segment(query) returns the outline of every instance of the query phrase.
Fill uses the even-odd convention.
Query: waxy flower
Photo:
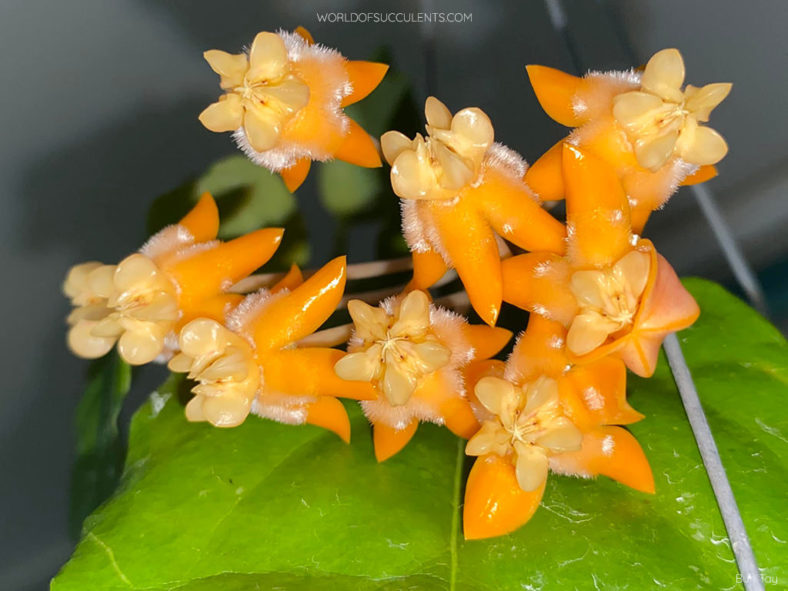
[[[504,369],[503,376],[482,376],[475,381],[474,398],[482,426],[465,447],[468,455],[479,456],[469,475],[464,506],[464,532],[467,539],[488,538],[513,531],[528,521],[540,504],[549,470],[557,473],[585,477],[605,475],[642,492],[654,493],[653,475],[641,447],[628,431],[616,425],[629,424],[642,419],[625,401],[626,369],[621,361],[609,357],[582,367],[572,365],[564,349],[566,330],[559,324],[532,314],[527,330],[520,339]]]
[[[414,435],[420,420],[446,425],[455,434],[467,438],[479,428],[466,397],[461,369],[471,362],[495,355],[509,340],[511,333],[501,328],[468,325],[460,316],[432,304],[426,292],[415,290],[405,295],[384,300],[377,308],[352,299],[347,306],[356,327],[348,347],[348,354],[337,362],[334,369],[339,377],[373,385],[376,399],[361,402],[363,411],[374,427],[373,436],[377,461],[383,461],[400,451]]]
[[[389,68],[384,64],[361,61],[349,61],[336,51],[313,43],[311,36],[301,27],[294,32],[262,32],[257,35],[247,53],[231,54],[218,50],[205,51],[204,56],[213,70],[220,75],[220,86],[226,93],[201,113],[200,120],[207,129],[216,132],[234,131],[234,138],[243,151],[256,163],[280,174],[289,190],[294,191],[303,181],[308,173],[312,160],[323,161],[335,158],[364,167],[376,167],[381,165],[375,141],[354,121],[344,114],[344,107],[362,99],[376,88]]]
[[[562,165],[566,194],[568,245],[566,257],[558,257],[551,253],[529,253],[513,257],[503,262],[504,299],[522,308],[560,322],[569,328],[566,347],[570,359],[577,363],[587,363],[607,355],[613,355],[623,360],[632,371],[641,376],[653,375],[661,343],[666,335],[691,325],[700,313],[697,304],[681,283],[669,263],[657,253],[650,241],[639,239],[632,233],[629,205],[615,172],[601,159],[589,152],[564,144]]]
[[[275,253],[284,232],[279,228],[263,229],[225,243],[214,240],[218,229],[218,212],[213,198],[206,193],[191,212],[177,224],[165,228],[148,240],[138,253],[132,254],[116,265],[89,263],[78,265],[70,271],[64,285],[64,291],[75,307],[68,320],[70,326],[68,341],[71,350],[80,357],[95,358],[106,354],[116,343],[121,358],[134,365],[144,364],[173,351],[177,330],[190,320],[201,317],[223,319],[226,310],[240,301],[241,295],[226,293],[228,288],[264,264]]]
[[[391,166],[391,180],[394,191],[402,200],[403,231],[414,258],[414,288],[426,289],[441,277],[449,267],[455,268],[465,287],[473,306],[482,319],[490,325],[495,324],[501,307],[501,270],[500,259],[501,237],[525,249],[562,253],[564,249],[564,226],[543,209],[540,202],[522,180],[527,166],[518,154],[494,142],[494,131],[488,116],[478,108],[465,108],[453,115],[437,98],[429,97],[425,106],[427,136],[418,135],[412,140],[398,132],[390,131],[382,136],[381,145],[385,158]]]
[[[639,233],[653,210],[663,205],[679,185],[702,182],[716,175],[714,165],[727,154],[727,144],[717,132],[702,124],[708,121],[710,113],[729,93],[732,84],[717,83],[698,88],[691,85],[682,88],[685,74],[683,59],[677,49],[664,49],[650,59],[643,72],[592,72],[580,78],[541,66],[528,66],[528,73],[538,99],[545,111],[559,123],[577,128],[565,141],[594,153],[608,162],[616,171],[624,186],[632,207],[633,228]],[[561,173],[561,148],[559,143],[535,163],[526,174],[526,180],[543,199],[561,199],[564,191]]]
[[[170,360],[169,367],[173,371],[186,373],[199,384],[193,388],[194,396],[186,406],[186,418],[191,421],[207,421],[218,427],[233,427],[242,423],[250,412],[286,424],[312,424],[330,429],[349,442],[350,425],[345,409],[336,396],[363,400],[375,398],[375,393],[370,384],[345,381],[335,375],[334,366],[345,354],[341,351],[328,348],[299,346],[299,341],[316,331],[334,311],[341,299],[346,279],[346,267],[344,256],[330,262],[305,281],[291,281],[288,276],[270,290],[265,289],[248,296],[227,314],[225,324],[207,319],[197,319],[182,328],[179,338],[181,352]]]

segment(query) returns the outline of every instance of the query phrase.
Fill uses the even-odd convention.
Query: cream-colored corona
[[[543,376],[520,387],[507,380],[495,377],[484,377],[478,381],[475,387],[476,396],[483,406],[494,415],[495,419],[483,421],[480,431],[470,439],[466,446],[466,454],[476,456],[494,454],[505,457],[512,455],[518,483],[523,491],[537,490],[546,480],[548,472],[548,457],[552,454],[580,450],[583,435],[578,429],[561,411],[557,381]]]
[[[168,366],[173,372],[188,373],[188,378],[200,382],[191,390],[195,395],[188,403],[185,410],[187,419],[191,421],[207,421],[217,427],[233,427],[242,423],[248,415],[260,385],[260,371],[256,363],[251,346],[242,338],[215,321],[207,319],[198,319],[189,323],[181,330],[179,341],[181,351],[170,360]]]
[[[387,400],[392,406],[401,406],[408,402],[421,378],[447,365],[451,357],[451,350],[437,339],[431,329],[429,297],[422,291],[413,291],[402,299],[401,304],[390,314],[380,307],[372,307],[358,300],[349,301],[348,308],[356,328],[355,337],[362,342],[335,365],[337,376],[347,380],[366,381],[378,381]]]
[[[633,250],[623,257],[611,267],[600,270],[583,270],[573,273],[570,282],[570,288],[581,310],[571,323],[567,336],[567,347],[574,355],[583,355],[592,351],[604,343],[609,336],[631,326],[638,309],[641,297],[648,281],[651,263],[649,253]]]
[[[487,115],[478,108],[464,108],[453,116],[445,105],[434,97],[428,97],[425,107],[427,137],[418,134],[412,141],[400,132],[390,131],[381,136],[381,147],[385,158],[392,167],[391,172],[392,187],[397,195],[405,199],[451,199],[464,187],[475,182],[480,174],[483,160],[494,139],[494,129]]]
[[[700,88],[689,85],[682,91],[685,74],[684,62],[680,53],[675,49],[665,49],[655,54],[649,61],[641,77],[641,89],[620,94],[613,98],[613,113],[616,120],[622,125],[633,144],[638,163],[645,168],[656,171],[675,155],[692,164],[707,165],[718,163],[728,151],[726,142],[715,130],[699,124],[708,121],[710,113],[729,93],[732,85],[728,83],[710,84]]]

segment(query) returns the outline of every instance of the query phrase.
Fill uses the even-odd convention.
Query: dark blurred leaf
[[[129,390],[131,382],[131,368],[113,350],[110,354],[92,362],[89,368],[87,386],[78,406],[76,416],[77,456],[73,467],[70,514],[70,529],[76,537],[84,519],[89,514],[114,491],[121,473],[125,452],[125,443],[119,435],[118,418],[124,399]]]

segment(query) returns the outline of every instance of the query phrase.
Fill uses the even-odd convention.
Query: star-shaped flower
[[[527,330],[518,342],[502,373],[494,367],[487,374],[476,375],[473,402],[483,428],[467,443],[466,454],[478,456],[468,478],[464,508],[464,532],[467,539],[488,538],[513,531],[528,521],[540,504],[549,471],[584,477],[604,475],[643,492],[654,492],[654,481],[648,462],[635,438],[619,425],[632,423],[642,418],[625,400],[625,367],[621,361],[609,357],[584,366],[572,365],[564,347],[566,332],[561,324],[532,314]]]
[[[349,353],[336,363],[335,370],[340,378],[371,384],[377,394],[376,399],[362,402],[362,408],[374,427],[375,456],[382,461],[398,452],[412,438],[421,420],[445,425],[459,436],[468,437],[478,429],[478,424],[465,397],[462,369],[474,360],[485,359],[497,353],[509,340],[511,332],[498,328],[468,325],[461,317],[431,303],[428,294],[417,289],[405,295],[385,300],[377,308],[352,299],[347,306],[356,327],[348,348]]]
[[[649,376],[654,372],[661,343],[666,335],[691,325],[700,313],[696,302],[681,284],[673,269],[648,240],[637,239],[632,232],[628,202],[616,175],[604,161],[587,151],[565,144],[563,150],[563,171],[567,202],[568,254],[563,259],[550,253],[530,253],[513,257],[503,262],[504,299],[520,307],[562,323],[568,327],[567,352],[574,363],[586,363],[610,354],[621,358],[632,371],[642,376]]]
[[[247,155],[258,164],[281,174],[289,190],[294,191],[303,181],[308,173],[312,160],[324,161],[335,158],[366,167],[378,167],[381,163],[374,140],[354,121],[345,114],[343,108],[362,99],[375,89],[387,71],[388,66],[374,62],[349,61],[334,50],[315,44],[307,31],[300,27],[294,32],[262,32],[257,35],[247,53],[231,54],[218,50],[206,51],[203,56],[220,78],[220,86],[226,93],[201,113],[200,120],[207,129],[216,132],[234,132],[234,138]]]
[[[299,346],[299,341],[316,331],[335,310],[342,296],[346,279],[346,267],[344,256],[330,262],[305,281],[291,281],[287,278],[270,290],[264,289],[247,297],[228,313],[224,324],[209,319],[198,319],[184,326],[179,335],[180,353],[169,362],[170,370],[186,373],[199,384],[192,389],[195,395],[186,406],[186,416],[189,421],[207,421],[218,427],[233,427],[242,423],[250,413],[288,424],[312,424],[330,429],[349,442],[350,425],[345,409],[336,397],[371,400],[376,395],[370,384],[342,380],[335,375],[333,367],[344,355],[342,351],[329,348]]]
[[[695,184],[716,176],[714,165],[727,154],[727,144],[717,132],[701,124],[708,121],[710,113],[729,93],[732,84],[723,83],[710,84],[700,88],[689,85],[682,89],[685,73],[683,59],[677,49],[664,49],[650,59],[643,72],[592,72],[580,78],[541,66],[528,66],[528,73],[538,99],[547,114],[560,123],[576,128],[566,141],[591,152],[607,161],[621,179],[632,208],[632,223],[636,233],[640,233],[652,211],[662,206],[681,184]],[[541,157],[526,173],[526,181],[545,200],[561,199],[564,195],[560,142]]]
[[[148,363],[163,354],[172,353],[176,332],[190,320],[201,317],[223,319],[226,310],[240,301],[241,296],[227,292],[228,288],[264,264],[278,248],[283,231],[277,228],[263,229],[225,243],[215,240],[219,222],[216,205],[210,194],[205,194],[191,212],[175,225],[166,227],[147,241],[140,251],[129,256],[116,265],[89,263],[78,265],[71,270],[64,285],[64,291],[75,307],[68,320],[71,327],[68,338],[69,347],[76,355],[86,358],[97,358],[107,353],[116,343],[121,358],[134,365]]]
[[[565,234],[563,225],[545,211],[522,179],[527,165],[517,154],[494,141],[494,130],[488,117],[478,108],[465,108],[454,115],[436,98],[429,97],[425,106],[427,136],[417,135],[413,141],[397,131],[386,132],[380,140],[384,156],[391,166],[391,180],[394,191],[401,198],[404,234],[414,258],[414,288],[426,289],[441,277],[449,267],[455,268],[469,295],[472,305],[484,321],[491,325],[495,324],[501,307],[501,281],[500,250],[503,238],[527,250],[563,252]]]

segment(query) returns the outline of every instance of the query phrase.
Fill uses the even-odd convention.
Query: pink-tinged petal
[[[503,300],[520,308],[546,317],[566,325],[570,323],[577,313],[578,309],[576,300],[569,289],[570,268],[564,258],[552,253],[524,253],[504,260],[501,264],[503,283]]]
[[[581,449],[576,452],[568,452],[550,457],[550,469],[558,473],[588,477],[602,475],[609,477],[639,491],[653,494],[655,490],[653,475],[648,461],[640,445],[631,433],[622,427],[604,426],[585,434]]]
[[[700,309],[692,296],[683,286],[671,265],[660,255],[654,251],[652,266],[656,268],[653,279],[650,279],[643,296],[643,301],[634,322],[634,327],[627,339],[627,343],[618,353],[629,369],[638,375],[645,377],[653,375],[662,342],[667,334],[681,330],[693,324],[700,314]]]
[[[467,540],[488,538],[503,535],[517,529],[528,521],[538,508],[544,493],[545,483],[532,492],[524,492],[518,484],[515,468],[510,460],[494,455],[488,455],[477,458],[467,480],[463,514],[463,523],[464,535]]]
[[[602,159],[575,146],[564,144],[563,153],[563,168],[566,197],[568,244],[568,257],[575,268],[601,267],[613,264],[631,249],[630,210],[626,195],[616,172]]]

